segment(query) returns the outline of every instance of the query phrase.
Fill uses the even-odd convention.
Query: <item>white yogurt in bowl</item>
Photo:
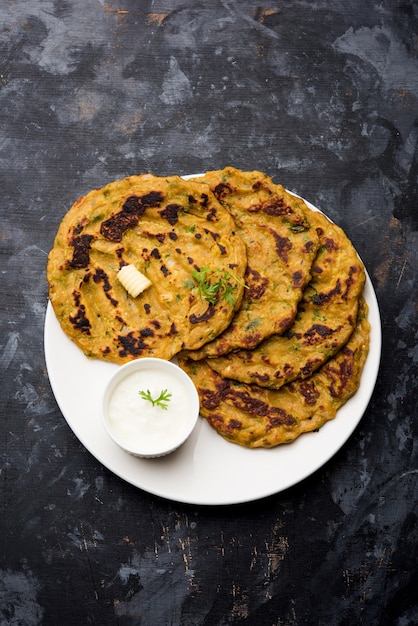
[[[131,454],[141,457],[153,457],[162,456],[175,450],[185,442],[195,427],[199,414],[199,399],[197,391],[192,381],[185,372],[172,362],[156,358],[143,358],[122,365],[111,378],[106,388],[103,400],[103,423],[109,435],[118,445]]]

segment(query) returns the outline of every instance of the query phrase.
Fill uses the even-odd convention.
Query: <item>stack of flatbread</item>
[[[116,181],[79,199],[64,217],[49,256],[47,272],[50,300],[63,330],[88,356],[119,363],[147,356],[170,359],[176,356],[179,364],[191,377],[199,392],[202,416],[227,440],[248,447],[271,447],[293,440],[303,432],[314,430],[332,418],[357,389],[368,351],[370,329],[364,297],[365,271],[356,251],[342,229],[259,171],[244,172],[231,167],[186,181],[177,176],[159,177],[147,174]],[[137,290],[123,276],[130,271]]]

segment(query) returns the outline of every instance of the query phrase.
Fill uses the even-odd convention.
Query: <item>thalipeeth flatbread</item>
[[[250,350],[271,334],[282,334],[293,322],[302,293],[311,277],[310,270],[319,245],[319,240],[315,227],[315,221],[310,219],[312,213],[302,200],[287,192],[284,187],[273,183],[272,179],[259,171],[243,172],[235,168],[228,167],[222,170],[208,172],[201,178],[195,179],[207,183],[220,202],[234,218],[238,232],[246,244],[248,263],[245,279],[246,287],[241,306],[227,329],[213,341],[205,344],[200,350],[186,353],[189,358],[196,359],[223,355],[240,348]]]
[[[356,328],[345,346],[310,377],[304,380],[299,379],[282,387],[278,390],[272,390],[224,378],[208,366],[208,360],[195,361],[179,358],[179,364],[192,378],[200,396],[201,414],[220,435],[230,442],[249,448],[269,448],[293,441],[303,433],[318,429],[326,422],[334,418],[338,410],[358,389],[363,368],[368,353],[370,327],[367,317],[367,305],[361,297]]]
[[[348,340],[355,327],[359,300],[364,288],[365,280],[364,267],[352,244],[342,229],[333,223],[320,212],[311,211],[311,220],[316,223],[316,229],[319,236],[320,247],[312,268],[312,279],[304,291],[295,320],[288,330],[280,335],[274,335],[264,341],[253,350],[240,350],[221,357],[208,359],[208,365],[223,376],[247,383],[255,383],[260,386],[276,389],[289,382],[298,378],[306,378],[339,350]]]
[[[162,177],[145,174],[116,181],[79,199],[63,218],[48,259],[47,272],[50,300],[63,330],[88,356],[121,363],[140,357],[151,356],[169,359],[183,349],[197,349],[224,330],[241,304],[247,260],[245,246],[228,211],[221,206],[207,185],[184,180],[177,176]],[[136,297],[132,297],[117,277],[119,270],[126,265],[133,265],[152,285]]]

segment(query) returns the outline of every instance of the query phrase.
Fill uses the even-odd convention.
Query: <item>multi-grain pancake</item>
[[[208,183],[221,204],[228,209],[247,248],[248,265],[245,278],[246,286],[241,306],[227,329],[213,341],[206,343],[199,351],[187,353],[188,357],[195,359],[223,355],[240,348],[252,349],[267,337],[275,333],[282,333],[290,326],[296,314],[297,305],[310,278],[310,270],[319,245],[318,236],[309,218],[311,213],[303,201],[289,193],[280,185],[274,184],[271,179],[259,171],[245,172],[229,167],[222,170],[209,172],[197,180]]]
[[[319,212],[311,211],[311,219],[315,222],[321,245],[312,267],[312,279],[304,291],[295,320],[288,330],[280,335],[274,335],[264,341],[253,350],[240,350],[221,357],[208,359],[207,364],[224,377],[275,389],[297,378],[306,378],[339,350],[346,343],[355,328],[359,298],[363,291],[365,280],[365,273],[363,265],[350,241],[341,228],[334,224]]]
[[[135,176],[116,181],[77,200],[62,221],[48,259],[47,272],[50,300],[63,330],[87,356],[119,363],[147,356],[170,359],[177,354],[180,366],[191,376],[200,394],[202,415],[225,439],[246,447],[271,447],[293,440],[302,433],[316,429],[329,420],[357,389],[370,342],[367,306],[362,295],[366,271],[350,241],[340,228],[260,172],[226,168],[189,181],[177,177]]]
[[[263,447],[268,448],[293,441],[301,434],[318,429],[326,422],[334,418],[338,410],[358,389],[362,370],[368,353],[370,328],[367,318],[367,306],[363,298],[360,298],[360,305],[355,329],[347,343],[317,371],[305,380],[299,379],[285,385],[280,390],[273,390],[224,378],[208,366],[208,360],[194,361],[189,359],[179,358],[179,364],[190,376],[199,392],[202,415],[217,432],[228,441],[249,448]]]
[[[227,328],[242,299],[247,262],[245,246],[228,211],[221,206],[207,185],[175,177],[158,177],[147,174],[116,181],[79,199],[63,218],[48,259],[47,272],[50,300],[63,330],[88,356],[121,363],[140,357],[151,356],[170,359],[182,349],[197,349]],[[131,265],[150,286],[136,297],[132,296],[118,277],[120,269]]]

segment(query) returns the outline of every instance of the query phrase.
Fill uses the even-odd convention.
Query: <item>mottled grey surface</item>
[[[418,4],[412,0],[263,1],[83,0],[3,0],[0,4],[0,115],[1,305],[0,368],[2,384],[0,460],[0,625],[222,626],[248,624],[256,626],[407,626],[418,623],[417,423],[418,375],[418,150]],[[62,215],[79,195],[122,176],[147,171],[162,174],[199,172],[228,165],[262,170],[319,206],[346,230],[365,261],[379,298],[383,327],[382,367],[370,406],[354,435],[325,467],[296,487],[260,502],[223,509],[194,507],[161,500],[126,484],[102,467],[77,441],[59,411],[48,382],[43,353],[43,329],[47,297],[45,261]]]

